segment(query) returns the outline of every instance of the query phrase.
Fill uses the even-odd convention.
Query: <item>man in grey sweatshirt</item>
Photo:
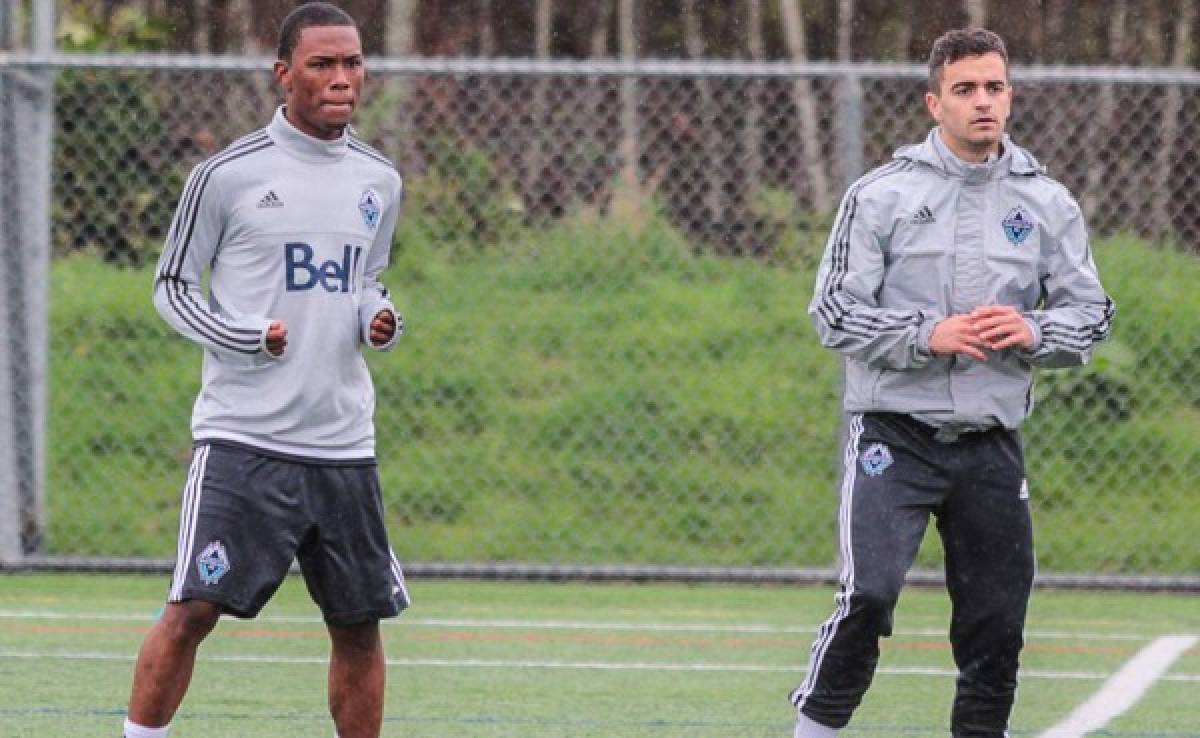
[[[183,192],[155,275],[154,302],[165,321],[203,349],[203,382],[192,413],[193,456],[184,492],[176,563],[163,615],[148,633],[137,659],[124,738],[164,738],[190,683],[197,649],[222,614],[253,618],[269,600],[296,559],[330,635],[329,704],[339,738],[378,738],[381,728],[386,668],[378,620],[397,615],[410,602],[402,573],[388,541],[375,458],[374,390],[362,350],[390,350],[402,333],[402,322],[378,277],[386,267],[402,197],[402,178],[386,159],[354,137],[348,126],[365,76],[359,32],[352,18],[331,4],[310,2],[295,9],[282,24],[275,73],[286,100],[267,127],[244,137],[194,169]],[[237,735],[254,735],[253,726],[234,730]]]
[[[1115,308],[1099,283],[1080,208],[1067,190],[1004,133],[1013,95],[1003,40],[987,30],[949,31],[934,43],[929,62],[928,109],[937,125],[922,143],[899,149],[891,162],[863,176],[845,194],[823,258],[809,310],[821,342],[844,356],[846,373],[844,407],[850,419],[838,522],[842,569],[834,613],[817,632],[806,677],[790,696],[798,711],[795,738],[830,738],[846,725],[872,680],[879,656],[879,638],[891,635],[893,610],[932,513],[945,549],[947,586],[952,600],[951,645],[959,673],[950,724],[954,738],[1005,737],[1015,692],[1025,616],[1035,568],[1027,481],[1017,428],[1032,409],[1032,368],[1080,366],[1109,331]]]

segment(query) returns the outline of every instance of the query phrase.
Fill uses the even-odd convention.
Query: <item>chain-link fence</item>
[[[817,344],[804,312],[831,214],[848,180],[927,132],[922,67],[907,65],[451,62],[377,61],[355,121],[360,134],[392,158],[406,177],[407,200],[387,279],[410,328],[398,352],[371,360],[377,384],[379,453],[392,536],[402,558],[424,562],[523,562],[540,566],[829,567],[834,555],[839,364]],[[179,498],[189,454],[187,420],[198,383],[200,352],[168,329],[150,307],[151,270],[189,167],[268,120],[280,97],[263,59],[88,57],[0,62],[5,94],[18,95],[17,77],[54,69],[50,225],[52,252],[44,513],[22,539],[26,554],[156,560],[172,555]],[[1043,572],[1183,576],[1200,570],[1198,483],[1200,460],[1200,303],[1198,283],[1200,75],[1190,70],[1015,69],[1017,96],[1011,130],[1084,203],[1105,282],[1121,308],[1115,336],[1086,370],[1042,374],[1037,390],[1040,407],[1025,431]],[[7,333],[5,355],[16,368],[38,349]],[[20,405],[26,384],[12,368],[5,407]],[[22,156],[21,130],[5,128],[6,157]],[[937,536],[931,536],[920,562],[937,564]],[[14,220],[17,201],[6,188],[4,210]]]

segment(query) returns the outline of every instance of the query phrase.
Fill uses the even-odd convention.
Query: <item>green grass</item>
[[[662,220],[578,219],[544,232],[520,231],[500,245],[435,244],[402,232],[387,280],[407,318],[409,333],[393,354],[370,357],[378,391],[379,453],[390,526],[398,551],[413,560],[505,560],[795,566],[829,566],[834,554],[838,361],[818,345],[805,310],[813,279],[810,262],[799,258],[784,266],[698,253]],[[1115,336],[1087,370],[1041,374],[1038,411],[1025,431],[1042,571],[1192,573],[1200,569],[1200,548],[1190,544],[1190,531],[1200,529],[1200,508],[1193,501],[1200,461],[1200,291],[1200,265],[1190,256],[1118,239],[1096,249],[1106,282],[1120,307]],[[190,447],[186,423],[199,381],[199,350],[171,332],[149,306],[150,272],[107,268],[87,256],[54,263],[48,468],[49,553],[169,557],[173,554],[178,500]],[[932,535],[918,563],[936,567],[939,553]]]
[[[790,735],[792,714],[785,696],[802,676],[812,635],[833,606],[831,588],[647,584],[549,584],[419,580],[410,582],[415,607],[383,629],[390,660],[384,735],[427,738],[588,736],[620,738],[701,736],[746,738]],[[162,602],[166,581],[160,576],[6,575],[0,579],[0,720],[5,738],[111,737],[125,712],[133,657]],[[299,579],[290,579],[257,621],[224,620],[203,647],[192,688],[174,724],[173,738],[237,735],[328,738],[333,730],[324,708],[326,637]],[[1022,685],[1013,719],[1013,736],[1032,736],[1061,720],[1100,686],[1102,680],[1046,677],[1047,672],[1112,673],[1157,635],[1200,632],[1200,613],[1194,596],[1036,591],[1032,603]],[[846,736],[945,736],[953,677],[896,673],[903,668],[952,669],[944,635],[948,606],[943,592],[911,588],[902,595],[894,637],[884,642],[881,670]],[[1098,735],[1134,738],[1194,738],[1200,718],[1195,679],[1200,678],[1200,649],[1193,649],[1171,667],[1168,680],[1156,682],[1137,705]],[[667,665],[705,666],[707,670],[665,670]]]

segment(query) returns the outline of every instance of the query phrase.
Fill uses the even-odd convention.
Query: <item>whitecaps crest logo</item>
[[[887,446],[882,443],[874,443],[863,452],[861,456],[861,464],[864,471],[868,476],[880,476],[893,462],[893,458]]]
[[[221,541],[211,541],[203,550],[196,560],[198,572],[203,583],[209,585],[216,585],[220,580],[230,569],[230,563],[225,549]]]
[[[381,212],[379,197],[372,189],[368,189],[363,192],[358,205],[360,212],[367,227],[373,230],[378,226]]]
[[[1028,213],[1022,206],[1018,205],[1011,210],[1002,222],[1002,226],[1006,237],[1011,244],[1018,245],[1023,243],[1033,230],[1034,226],[1032,219]]]

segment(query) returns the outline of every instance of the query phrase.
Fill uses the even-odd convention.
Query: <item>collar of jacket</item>
[[[347,154],[349,137],[351,132],[350,126],[346,127],[341,136],[332,140],[322,140],[304,133],[292,125],[286,118],[285,107],[281,105],[277,109],[271,122],[267,128],[268,134],[274,143],[300,159],[316,163],[340,160]]]
[[[1014,144],[1008,134],[1003,136],[1000,157],[978,165],[966,162],[952,153],[943,141],[936,125],[930,131],[923,142],[902,147],[895,152],[894,158],[924,164],[947,176],[972,182],[980,182],[998,178],[1008,175],[1031,176],[1044,173],[1045,169],[1030,152]]]

